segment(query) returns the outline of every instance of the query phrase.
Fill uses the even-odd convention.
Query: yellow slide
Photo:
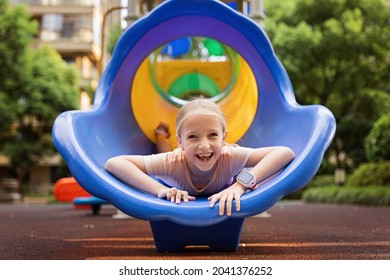
[[[164,122],[170,125],[172,133],[175,131],[175,120],[179,107],[172,104],[160,95],[152,81],[149,66],[149,58],[146,58],[138,69],[133,83],[131,95],[132,110],[141,129],[150,140],[154,142],[154,129],[160,122]],[[232,88],[225,98],[218,103],[221,107],[225,114],[227,119],[228,133],[227,142],[232,143],[236,143],[245,133],[250,126],[256,113],[258,100],[258,88],[253,74],[249,66],[243,58],[239,57],[239,72],[236,80]],[[175,79],[181,75],[190,72],[196,72],[205,74],[213,79],[220,88],[224,88],[229,84],[230,74],[230,68],[227,62],[202,62],[198,60],[177,60],[173,61],[164,61],[156,64],[156,79],[163,90],[166,90]],[[170,140],[174,148],[177,145],[174,132],[172,134]]]

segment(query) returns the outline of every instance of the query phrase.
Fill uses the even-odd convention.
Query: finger
[[[178,190],[174,189],[172,191],[171,189],[170,196],[170,200],[171,202],[175,202],[175,199],[177,191]]]
[[[186,202],[192,201],[196,199],[195,198],[194,196],[191,196],[187,193],[189,192],[184,191],[186,192],[183,192],[183,201]]]
[[[229,195],[228,196],[226,202],[226,214],[229,216],[231,216],[232,211],[232,207],[233,195],[231,194]]]
[[[223,195],[219,201],[220,205],[219,203],[219,215],[222,215],[220,216],[224,215],[224,211],[226,199],[226,195]]]
[[[207,199],[210,200],[210,208],[213,208],[214,207],[216,202],[218,199],[219,198],[215,195],[212,196]]]
[[[236,208],[237,211],[240,211],[240,195],[239,194],[235,194],[235,198]]]
[[[171,189],[167,190],[166,195],[167,199],[170,200],[173,192],[175,189],[176,188],[169,188]]]
[[[183,197],[183,201],[186,202],[188,202],[188,192],[183,192],[182,197]]]
[[[175,198],[176,196],[176,204],[179,204],[181,202],[182,194],[180,191],[177,191]]]

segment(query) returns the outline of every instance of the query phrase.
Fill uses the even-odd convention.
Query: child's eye
[[[195,135],[190,135],[189,134],[188,139],[195,139],[198,137]]]
[[[210,133],[210,135],[208,136],[213,137],[218,137],[218,133]]]

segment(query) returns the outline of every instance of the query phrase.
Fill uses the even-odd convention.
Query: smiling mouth
[[[207,153],[205,154],[197,154],[196,156],[199,160],[207,162],[205,161],[207,161],[212,157],[213,153]]]

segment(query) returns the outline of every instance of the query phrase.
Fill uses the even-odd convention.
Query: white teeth
[[[212,154],[210,153],[206,153],[208,154],[201,154],[198,156],[204,157],[208,157]]]
[[[202,160],[206,160],[205,161],[209,159],[210,159],[210,158],[212,154],[213,153],[208,153],[206,154],[198,154],[197,157]]]

